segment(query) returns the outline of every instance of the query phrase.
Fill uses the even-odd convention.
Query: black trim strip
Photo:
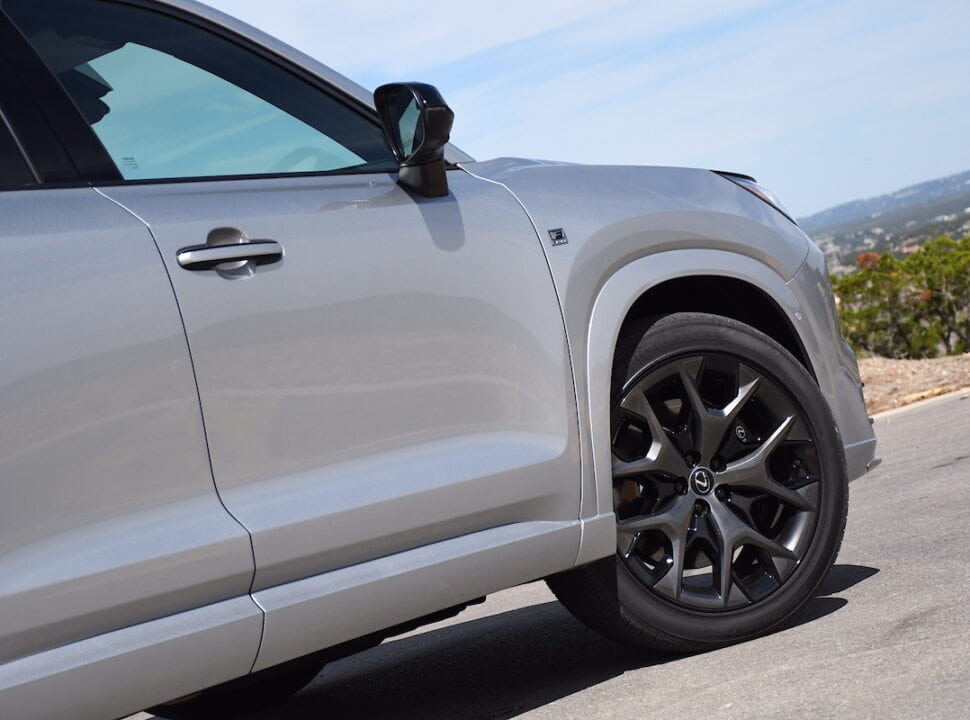
[[[138,179],[98,182],[93,185],[100,188],[124,186],[137,186],[213,182],[285,179],[292,179],[326,177],[364,177],[374,175],[384,175],[397,182],[397,170],[381,169],[352,170],[340,169],[321,171],[234,175],[201,176]],[[446,165],[446,171],[464,171],[459,165]]]
[[[78,182],[81,177],[64,146],[27,89],[15,72],[11,63],[6,59],[11,46],[10,42],[10,32],[16,32],[4,14],[0,10],[0,100],[6,121],[34,170],[40,183]]]
[[[40,184],[40,176],[18,136],[4,114],[2,107],[3,103],[0,101],[0,133],[5,132],[12,140],[16,149],[33,179],[33,182],[28,182],[27,186]]]
[[[69,182],[82,178],[90,180],[120,180],[120,174],[95,134],[60,84],[6,14],[0,8],[0,51],[21,79],[26,93],[32,100],[31,104],[43,114],[43,125],[55,135],[53,141],[49,132],[43,141],[27,142],[26,134],[31,133],[33,122],[15,122],[16,129],[27,145],[44,182]],[[57,147],[66,152],[69,159],[55,157]]]

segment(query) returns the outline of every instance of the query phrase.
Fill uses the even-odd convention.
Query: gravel
[[[860,372],[865,385],[865,395],[868,409],[871,414],[909,404],[923,399],[964,389],[970,389],[970,352],[962,355],[922,360],[906,360],[877,357],[859,359]]]

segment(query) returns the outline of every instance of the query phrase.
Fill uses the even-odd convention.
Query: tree
[[[863,253],[857,259],[858,271],[834,280],[834,287],[839,304],[842,332],[857,350],[889,357],[919,358],[936,356],[942,350],[950,355],[970,350],[970,236],[958,241],[945,236],[927,243],[918,251],[901,260],[890,254]]]
[[[947,354],[954,354],[970,351],[970,235],[958,241],[944,236],[925,244],[906,260],[913,285],[921,289],[920,316],[924,321],[935,326]]]

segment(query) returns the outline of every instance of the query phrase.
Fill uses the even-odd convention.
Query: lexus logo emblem
[[[714,478],[713,474],[709,469],[702,467],[695,468],[690,476],[689,481],[692,489],[696,494],[703,495],[710,493],[714,485]]]

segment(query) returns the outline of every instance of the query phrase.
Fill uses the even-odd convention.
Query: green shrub
[[[957,240],[944,236],[925,244],[917,251],[901,259],[889,254],[864,253],[857,258],[858,271],[833,280],[843,334],[858,352],[897,358],[917,358],[934,357],[941,353],[956,354],[970,351],[970,236]]]

